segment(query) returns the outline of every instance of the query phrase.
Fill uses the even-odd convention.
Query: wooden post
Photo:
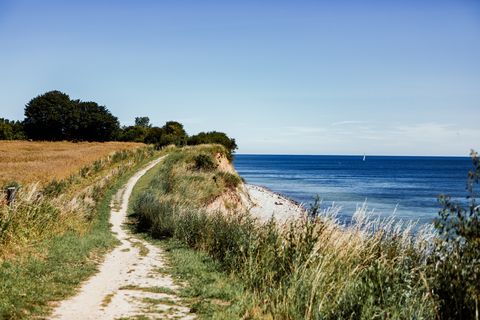
[[[7,190],[7,205],[11,206],[14,203],[16,194],[16,188],[14,187],[9,187]]]

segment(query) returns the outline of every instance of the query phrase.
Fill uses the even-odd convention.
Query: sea
[[[471,159],[467,157],[427,157],[405,156],[365,156],[338,156],[312,155],[257,155],[237,154],[234,160],[235,169],[248,183],[261,186],[282,194],[302,204],[308,208],[318,194],[324,208],[335,205],[340,207],[339,219],[348,220],[358,207],[365,203],[374,215],[388,216],[393,214],[396,218],[404,220],[414,220],[420,223],[431,223],[441,209],[438,199],[441,194],[448,195],[454,200],[465,204],[467,193],[467,177],[469,170],[473,169]]]

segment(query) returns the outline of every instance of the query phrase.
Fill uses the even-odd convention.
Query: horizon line
[[[362,156],[371,157],[431,157],[444,158],[448,157],[453,158],[466,158],[470,159],[471,157],[468,155],[408,155],[376,154],[323,154],[317,153],[319,154],[313,154],[289,153],[291,154],[285,153],[234,153],[234,155],[241,155],[264,156],[337,156],[360,157],[364,157]]]

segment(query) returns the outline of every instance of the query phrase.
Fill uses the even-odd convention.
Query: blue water
[[[390,215],[396,210],[395,215],[400,218],[417,220],[428,222],[437,216],[440,206],[437,199],[440,194],[447,194],[460,201],[465,201],[467,175],[472,166],[470,158],[448,157],[401,157],[369,156],[365,162],[358,156],[311,156],[289,155],[236,155],[234,164],[238,172],[248,183],[264,186],[274,191],[284,194],[297,201],[308,205],[317,194],[323,199],[323,206],[329,206],[334,202],[342,207],[340,216],[347,218],[354,212],[356,207],[366,201],[369,208],[382,215]]]

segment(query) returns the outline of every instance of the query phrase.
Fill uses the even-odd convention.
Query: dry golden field
[[[108,142],[104,143],[88,142],[75,143],[69,142],[41,142],[19,141],[0,141],[0,186],[4,183],[14,181],[21,183],[38,182],[44,183],[54,179],[62,179],[77,171],[82,167],[119,150],[136,148],[145,145],[140,143]]]

